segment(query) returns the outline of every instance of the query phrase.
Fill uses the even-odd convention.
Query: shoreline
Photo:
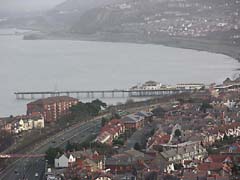
[[[120,34],[115,34],[105,33],[89,35],[83,34],[65,34],[59,33],[54,34],[45,34],[43,37],[34,39],[26,39],[26,36],[24,36],[24,40],[63,40],[86,41],[108,42],[121,43],[128,43],[143,44],[162,45],[167,47],[171,47],[201,51],[209,52],[212,53],[225,55],[234,59],[240,62],[240,46],[234,45],[227,43],[222,43],[222,41],[195,38],[169,37],[165,36],[151,37],[145,38],[147,37],[141,37],[136,34],[128,34],[124,33]],[[240,68],[236,68],[236,70],[240,70]],[[32,36],[33,34],[29,35]]]
[[[105,36],[106,37],[100,36],[68,36],[68,34],[67,34],[64,36],[59,36],[59,34],[57,34],[57,36],[50,35],[48,36],[44,36],[44,39],[61,40],[87,41],[110,42],[118,43],[119,42],[124,42],[142,44],[146,44],[162,45],[170,47],[183,48],[184,43],[182,41],[175,44],[173,40],[168,42],[166,38],[161,41],[157,40],[153,43],[153,41],[149,40],[144,42],[142,39],[141,41],[136,38],[135,40],[132,38],[131,40],[130,37],[134,37],[132,34],[131,34],[123,39],[119,40],[121,38],[117,37]],[[233,70],[231,72],[237,73],[240,71],[236,71],[239,66],[238,67],[237,61],[231,58],[231,59],[227,57],[228,58],[224,58],[231,63],[236,63],[236,65],[233,65],[231,69]],[[200,51],[211,52],[210,50],[206,48],[208,46],[207,45],[202,47],[204,47],[203,49],[196,49],[195,46],[192,46],[191,48],[191,44],[192,43],[188,42],[188,48],[184,48],[187,49],[191,49]],[[17,105],[15,106],[11,106],[8,104],[9,107],[16,107],[17,111],[18,111],[19,108],[19,111],[25,112],[25,109],[24,111],[20,110],[23,109],[18,107],[21,107]],[[201,47],[196,41],[193,41],[191,42],[197,44],[195,45]],[[212,52],[214,53],[223,54],[225,53],[218,52]],[[198,62],[197,61],[193,57],[192,61]],[[9,115],[13,113],[5,113],[4,111],[4,114]],[[214,82],[221,82],[220,81],[221,80],[217,81],[215,78]],[[20,39],[22,38],[22,34],[20,37],[20,34],[18,38]],[[221,83],[224,79],[220,78],[222,79]],[[214,58],[212,59],[216,59],[218,58]],[[226,77],[224,76],[224,78],[228,78]],[[155,80],[157,79],[153,79],[151,80]],[[228,48],[231,49],[231,48],[232,47]],[[199,63],[200,61],[200,60],[198,61]],[[16,114],[15,111],[14,114]],[[214,63],[213,66],[214,68]]]

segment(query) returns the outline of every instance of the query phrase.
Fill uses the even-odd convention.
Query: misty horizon
[[[3,12],[1,13],[11,12],[9,13],[20,12],[27,12],[38,11],[42,11],[50,9],[61,3],[65,1],[66,0],[50,0],[52,1],[46,0],[0,0],[0,13]]]

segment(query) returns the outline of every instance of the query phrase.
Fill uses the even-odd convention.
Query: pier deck
[[[99,90],[79,91],[37,91],[29,92],[31,91],[20,92],[16,92],[14,93],[16,97],[17,100],[23,100],[36,99],[49,97],[62,96],[69,96],[79,98],[79,99],[84,98],[116,98],[137,97],[147,97],[162,96],[166,95],[177,94],[186,92],[190,92],[190,90],[177,89],[173,88],[175,89],[168,89],[148,90]]]

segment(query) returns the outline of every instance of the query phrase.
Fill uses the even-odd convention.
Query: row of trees
[[[73,106],[69,109],[70,113],[69,114],[65,116],[60,119],[59,123],[65,125],[67,121],[69,123],[71,123],[71,121],[84,121],[88,119],[96,116],[99,115],[100,112],[106,108],[107,108],[107,104],[97,99],[91,102],[87,102],[87,103],[80,102],[77,104]]]
[[[0,151],[3,151],[4,150],[13,144],[14,140],[13,136],[11,134],[4,130],[0,130]]]
[[[102,108],[106,108],[107,106],[107,104],[97,99],[98,100],[91,101],[93,102],[88,102],[86,103],[80,102],[77,104],[71,107],[70,110],[72,114],[72,115],[76,116],[80,116],[87,117],[97,116],[102,109]]]
[[[96,142],[89,141],[85,141],[82,143],[74,143],[68,142],[66,146],[66,151],[69,152],[78,151],[82,151],[86,149],[91,149],[92,151],[96,151],[101,154],[104,155],[110,155],[114,153],[114,151],[111,146],[107,145],[108,144],[103,144]]]

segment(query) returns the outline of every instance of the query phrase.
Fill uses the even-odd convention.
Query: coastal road
[[[99,116],[89,121],[81,123],[76,124],[68,128],[63,130],[55,135],[50,137],[44,141],[38,144],[25,154],[44,154],[49,147],[59,147],[64,148],[68,141],[76,142],[80,142],[84,140],[89,135],[98,133],[101,127],[101,121],[102,117],[108,116],[111,114],[104,114],[106,115]],[[4,170],[0,174],[0,180],[21,180],[25,178],[25,180],[43,180],[43,175],[45,171],[45,162],[44,158],[22,158],[17,160]],[[147,105],[140,107],[135,107],[127,110],[131,113],[138,111],[148,109]],[[35,176],[37,172],[37,176]]]
[[[47,139],[43,142],[39,144],[36,145],[33,149],[26,153],[27,154],[43,154],[50,147],[59,147],[64,148],[68,141],[75,141],[80,142],[86,138],[86,136],[87,136],[93,133],[97,133],[100,129],[102,115],[101,117],[95,118],[92,120],[84,123],[80,123],[73,126],[58,133],[58,134]],[[0,176],[0,180],[17,180],[21,179],[30,180],[42,180],[45,169],[45,162],[44,158],[22,158],[17,160],[7,168],[3,171],[1,172]]]

